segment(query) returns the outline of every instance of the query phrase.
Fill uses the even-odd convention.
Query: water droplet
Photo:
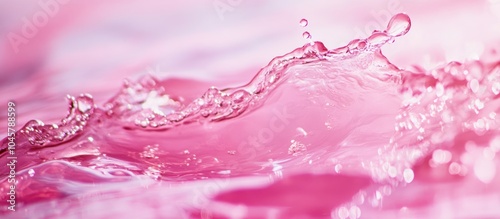
[[[366,48],[366,41],[364,40],[354,39],[356,40],[353,40],[347,45],[349,54],[350,53],[354,53],[357,52]]]
[[[31,168],[28,172],[29,176],[32,177],[35,175],[35,171],[32,169]]]
[[[349,218],[351,219],[355,219],[360,218],[361,214],[361,209],[359,207],[355,206],[351,206],[350,210],[350,214]]]
[[[76,97],[76,102],[78,109],[81,113],[87,113],[93,109],[94,107],[94,102],[92,96],[88,94],[83,94],[85,95],[82,95],[77,98]]]
[[[490,140],[490,147],[493,151],[498,152],[500,152],[500,136],[498,136]]]
[[[496,174],[496,167],[494,161],[485,159],[479,159],[475,162],[474,167],[474,172],[477,178],[482,182],[486,184],[489,184],[494,178]]]
[[[403,173],[403,176],[406,183],[411,183],[413,181],[414,177],[414,172],[410,169],[405,169]]]
[[[485,121],[485,120],[482,119],[478,119],[477,121],[473,123],[473,126],[475,130],[474,131],[479,134],[483,132],[487,129],[488,125]]]
[[[453,162],[449,165],[448,172],[452,175],[456,175],[460,173],[461,171],[461,165],[455,162]]]
[[[436,164],[445,164],[451,161],[452,157],[452,153],[446,150],[438,149],[434,151],[432,155],[432,161]]]
[[[304,39],[311,39],[312,37],[310,33],[306,31],[305,31],[302,36],[303,36]]]
[[[230,175],[231,174],[231,170],[224,170],[217,172],[222,175]]]
[[[470,88],[472,92],[477,93],[479,89],[479,83],[477,79],[472,79],[469,83],[469,88]]]
[[[395,167],[391,166],[390,168],[389,166],[388,172],[389,176],[393,178],[397,176],[397,169]]]
[[[245,102],[249,99],[250,95],[247,91],[243,90],[239,90],[235,92],[231,95],[231,97],[232,101],[237,104],[239,104]]]
[[[392,194],[392,187],[388,185],[381,187],[379,191],[383,194],[383,195],[388,196]]]
[[[336,164],[334,168],[336,173],[340,173],[341,169],[342,169],[342,165],[340,164]]]
[[[377,190],[373,198],[371,198],[370,203],[372,207],[376,207],[379,206],[381,201],[382,197],[381,193],[378,191]]]
[[[155,180],[159,180],[161,176],[161,172],[158,168],[154,166],[150,166],[149,168],[148,166],[148,169],[144,171],[145,175],[150,177]]]
[[[371,35],[367,40],[367,42],[371,45],[381,45],[387,42],[391,37],[390,37],[386,35],[388,34],[379,32]]]
[[[306,136],[309,134],[301,127],[298,127],[297,130],[301,135]]]
[[[438,83],[436,85],[436,96],[439,97],[443,96],[444,94],[445,89],[443,85],[444,84]]]
[[[402,36],[403,35],[407,33],[411,27],[411,21],[408,15],[401,13],[394,15],[389,22],[387,26],[386,33],[394,37]]]
[[[363,192],[362,192],[358,193],[358,194],[354,196],[353,201],[354,199],[355,203],[360,205],[364,204],[365,198],[365,193]]]
[[[338,217],[342,219],[344,219],[348,218],[350,213],[348,208],[346,207],[340,207],[337,212]]]
[[[144,128],[146,128],[148,126],[149,122],[148,120],[144,120],[140,122],[139,125]]]
[[[306,27],[308,24],[308,20],[306,19],[301,19],[299,23],[301,27]]]
[[[484,103],[482,102],[480,101],[482,100],[476,99],[474,102],[475,107],[479,110],[483,109],[484,107]]]
[[[382,199],[382,195],[380,191],[376,191],[375,194],[375,199],[377,200],[381,200]]]
[[[171,113],[173,114],[169,114],[166,118],[168,118],[166,119],[173,122],[177,122],[181,121],[184,117],[182,114],[178,113]]]
[[[496,82],[492,84],[492,89],[491,87],[492,92],[496,95],[500,94],[500,82]]]

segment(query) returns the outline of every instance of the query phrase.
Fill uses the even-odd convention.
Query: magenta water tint
[[[389,21],[386,30],[375,31],[365,39],[355,39],[345,46],[328,50],[322,42],[311,42],[284,55],[275,57],[246,84],[234,87],[206,87],[201,95],[185,92],[168,92],[171,87],[200,89],[196,83],[145,76],[136,81],[126,81],[114,96],[104,103],[97,103],[89,93],[69,98],[68,115],[59,122],[51,124],[36,120],[20,125],[16,134],[16,154],[23,154],[15,159],[15,184],[9,174],[9,138],[4,138],[0,149],[1,171],[0,192],[4,198],[14,184],[16,212],[9,210],[10,202],[0,201],[4,218],[462,218],[494,218],[500,216],[500,180],[498,172],[500,144],[499,125],[500,61],[486,58],[464,62],[452,62],[431,70],[416,65],[411,69],[400,69],[382,54],[381,48],[408,33],[412,24],[407,14],[397,14]],[[312,36],[305,30],[309,22],[304,19],[299,22],[304,29],[304,39]]]

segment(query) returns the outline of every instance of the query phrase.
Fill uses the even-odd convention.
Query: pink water
[[[282,56],[275,57],[248,82],[237,85],[231,82],[205,82],[148,76],[135,80],[127,80],[113,97],[99,103],[88,94],[69,97],[68,117],[54,123],[32,120],[25,125],[17,124],[16,143],[15,212],[8,209],[9,202],[0,202],[2,218],[500,218],[500,177],[498,173],[500,144],[499,122],[500,62],[496,53],[487,52],[476,60],[448,63],[429,70],[418,64],[404,70],[393,64],[380,52],[383,47],[402,40],[411,27],[410,17],[399,13],[389,21],[386,30],[376,31],[364,39],[354,40],[344,47],[328,49],[307,31],[305,45]],[[0,149],[1,181],[0,193],[5,201],[12,184],[9,180],[9,138],[4,138]],[[308,24],[301,20],[299,24],[306,34]],[[17,105],[24,100],[12,99]]]

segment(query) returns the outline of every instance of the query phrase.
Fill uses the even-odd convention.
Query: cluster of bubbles
[[[77,97],[68,96],[69,104],[69,112],[66,118],[65,118],[58,124],[45,124],[41,121],[37,120],[31,120],[19,131],[26,136],[28,141],[33,145],[45,146],[58,143],[69,140],[83,131],[91,118],[94,114],[95,107],[93,99],[90,95],[81,95]]]

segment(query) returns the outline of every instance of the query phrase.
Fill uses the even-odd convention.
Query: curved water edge
[[[201,97],[190,100],[182,96],[169,95],[165,88],[171,83],[147,76],[135,82],[126,82],[118,93],[101,107],[96,105],[89,94],[69,98],[69,115],[57,124],[48,124],[35,120],[29,122],[19,132],[17,153],[28,154],[18,160],[18,199],[28,212],[40,212],[45,204],[71,202],[62,206],[66,215],[75,216],[75,208],[90,209],[110,199],[123,206],[132,205],[122,197],[135,196],[140,200],[154,200],[146,203],[179,201],[175,205],[162,209],[170,215],[247,216],[264,217],[272,212],[284,217],[298,214],[321,217],[358,218],[362,215],[388,215],[395,212],[400,216],[416,215],[425,216],[433,215],[432,208],[434,201],[424,194],[409,198],[413,191],[433,190],[430,194],[441,194],[445,202],[455,198],[438,191],[441,185],[455,185],[464,190],[458,200],[468,195],[476,195],[495,203],[495,196],[485,196],[484,191],[497,191],[500,143],[499,126],[500,62],[472,61],[463,63],[453,62],[432,70],[418,68],[403,70],[390,63],[380,52],[382,46],[407,33],[412,25],[406,14],[397,14],[390,21],[386,30],[373,32],[368,38],[352,40],[347,46],[329,50],[320,42],[307,44],[273,60],[258,72],[250,82],[240,87],[221,89],[210,87]],[[3,139],[0,158],[7,157],[7,140]],[[5,193],[8,186],[7,178],[2,178],[0,191]],[[488,208],[489,212],[472,216],[489,216],[497,214],[497,210]],[[230,212],[224,211],[229,206],[244,206]],[[165,189],[161,181],[178,190]],[[54,217],[53,213],[45,213],[40,218]],[[151,185],[147,192],[134,191]],[[273,197],[264,200],[254,195]],[[133,191],[122,191],[125,185]],[[97,190],[93,184],[103,185]],[[209,195],[203,190],[214,190]]]

